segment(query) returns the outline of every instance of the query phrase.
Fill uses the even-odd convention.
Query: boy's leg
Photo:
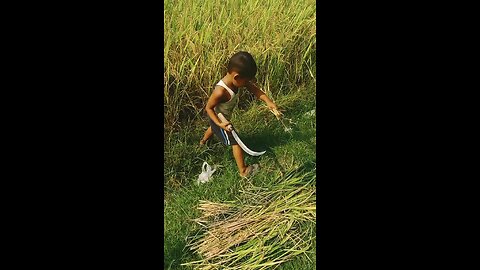
[[[246,173],[245,172],[247,167],[245,164],[243,156],[243,151],[239,145],[235,144],[236,145],[232,145],[233,154],[238,168],[241,176],[245,176]]]
[[[207,141],[213,134],[212,128],[210,126],[206,131],[203,137],[200,141],[200,145],[204,145]]]

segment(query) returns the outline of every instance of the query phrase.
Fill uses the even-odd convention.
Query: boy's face
[[[233,84],[237,87],[242,87],[246,86],[248,82],[252,82],[252,83],[256,82],[256,78],[248,78],[240,76],[238,73],[235,73],[233,79],[234,77]]]

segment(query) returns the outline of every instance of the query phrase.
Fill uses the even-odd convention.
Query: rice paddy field
[[[270,0],[265,1],[217,0],[204,1],[194,0],[165,0],[164,5],[164,222],[164,269],[315,269],[316,217],[316,173],[316,121],[316,25],[315,2],[310,0],[296,1]],[[257,84],[277,105],[285,115],[278,120],[262,103],[246,90],[240,97],[240,102],[231,120],[244,143],[254,150],[267,152],[259,157],[246,156],[246,164],[259,163],[260,171],[255,175],[246,179],[239,177],[231,148],[223,146],[214,136],[204,147],[198,144],[208,126],[204,106],[214,86],[226,73],[226,64],[230,56],[241,50],[251,52],[258,66]],[[196,183],[203,161],[219,166],[210,181],[203,184]]]

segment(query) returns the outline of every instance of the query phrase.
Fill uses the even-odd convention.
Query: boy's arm
[[[252,82],[248,82],[246,86],[247,89],[252,93],[259,99],[265,102],[269,109],[272,110],[278,110],[278,109],[275,103],[261,90],[253,83]]]
[[[215,88],[210,97],[206,105],[205,109],[208,115],[216,125],[227,131],[231,131],[226,127],[231,124],[230,123],[229,121],[225,122],[221,122],[217,115],[216,115],[214,110],[215,106],[222,102],[226,101],[230,98],[226,95],[229,95],[227,91],[220,87],[216,87],[218,88]]]

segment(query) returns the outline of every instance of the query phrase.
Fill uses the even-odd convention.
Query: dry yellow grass
[[[297,85],[316,79],[315,74],[316,28],[315,1],[311,0],[296,1],[278,0],[257,1],[236,0],[228,1],[218,0],[204,1],[200,0],[182,1],[165,0],[164,5],[164,125],[166,133],[186,122],[198,118],[214,85],[225,74],[225,65],[231,55],[240,50],[249,51],[255,58],[259,67],[258,77],[260,86],[272,97],[295,89]]]

